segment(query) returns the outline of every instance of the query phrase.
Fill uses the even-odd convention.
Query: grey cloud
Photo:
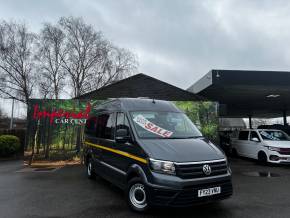
[[[70,1],[66,0],[39,1],[35,0],[18,1],[14,0],[6,1],[0,1],[1,5],[0,12],[0,18],[5,19],[13,18],[26,20],[34,29],[38,29],[44,21],[55,21],[61,16],[81,16],[98,29],[103,31],[105,35],[116,44],[130,49],[138,55],[140,64],[140,71],[166,81],[183,88],[187,88],[200,77],[212,68],[270,70],[288,70],[290,55],[288,41],[290,34],[289,26],[290,22],[290,3],[281,0],[275,1],[228,0],[214,1],[208,0],[200,1],[182,0],[184,1],[152,0],[105,0],[101,1],[87,0]]]

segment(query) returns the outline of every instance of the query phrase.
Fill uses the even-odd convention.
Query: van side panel
[[[126,185],[126,171],[119,166],[122,164],[121,154],[116,153],[118,150],[115,144],[115,141],[103,140],[101,140],[100,145],[104,146],[108,148],[113,150],[103,150],[103,160],[102,164],[105,169],[106,167],[105,171],[104,176],[114,184],[115,184],[123,189]]]
[[[93,162],[93,170],[100,174],[102,173],[103,169],[100,163],[102,160],[102,149],[96,147],[91,145],[99,143],[97,138],[96,138],[86,135],[85,138],[85,142],[83,143],[84,147],[84,158],[85,164],[87,164],[89,159],[91,159]]]
[[[146,156],[142,153],[142,149],[135,143],[131,143],[119,144],[112,141],[98,139],[93,141],[97,142],[97,145],[87,141],[85,142],[87,154],[93,158],[94,162],[94,169],[97,174],[102,177],[119,187],[125,189],[127,185],[128,173],[130,166],[134,165],[138,165],[143,168],[146,168],[147,164]]]
[[[96,115],[91,123],[90,119],[86,129],[85,140],[85,156],[89,157],[93,159],[93,166],[96,173],[97,174],[114,184],[123,189],[127,188],[128,171],[130,167],[135,164],[139,165],[143,167],[147,166],[147,156],[142,149],[135,140],[134,133],[130,130],[132,130],[129,123],[127,124],[130,131],[131,141],[126,143],[116,142],[115,137],[117,113],[126,114],[121,112],[114,112],[110,111],[110,112]]]

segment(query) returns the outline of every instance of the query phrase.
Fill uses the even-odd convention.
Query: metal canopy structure
[[[220,117],[226,117],[239,118],[252,117],[267,118],[284,117],[284,124],[286,124],[286,117],[290,115],[290,72],[272,71],[251,71],[229,70],[212,70],[190,87],[188,91],[202,96],[209,100],[218,101],[220,105]]]
[[[163,100],[174,101],[192,101],[201,100],[202,98],[192,93],[172,85],[164,82],[157,79],[144,74],[137,74],[132,76],[114,83],[91,92],[85,94],[79,97],[81,99],[101,99],[99,100],[105,99],[112,98],[131,97],[129,98],[145,97]]]

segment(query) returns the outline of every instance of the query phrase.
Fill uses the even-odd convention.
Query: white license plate
[[[212,196],[213,195],[220,194],[221,192],[221,187],[215,187],[211,188],[198,190],[198,197]]]

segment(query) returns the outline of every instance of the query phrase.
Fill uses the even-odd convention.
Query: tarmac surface
[[[67,218],[114,217],[192,217],[215,218],[238,217],[242,218],[249,217],[281,217],[286,218],[290,217],[290,166],[261,166],[252,160],[244,159],[230,159],[233,175],[234,195],[229,199],[219,202],[206,205],[200,205],[185,209],[154,209],[145,214],[138,214],[133,212],[128,208],[122,191],[99,177],[94,182],[86,178],[84,166],[78,165],[72,166],[68,166],[48,172],[23,170],[22,161],[4,161],[0,162],[0,218]]]

